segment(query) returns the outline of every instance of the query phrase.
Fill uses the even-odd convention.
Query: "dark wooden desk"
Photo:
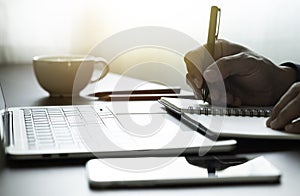
[[[277,167],[281,170],[282,174],[281,184],[271,185],[241,185],[219,186],[207,186],[195,187],[173,188],[142,189],[102,190],[93,190],[89,188],[85,172],[85,164],[87,160],[78,160],[27,162],[15,162],[6,160],[2,145],[0,151],[0,196],[26,195],[30,196],[77,195],[166,195],[218,195],[222,196],[245,195],[267,195],[278,196],[299,195],[300,191],[300,145],[294,142],[268,142],[242,141],[239,145],[240,151],[244,153],[248,151],[256,155],[263,155]],[[49,98],[47,93],[41,89],[34,77],[33,71],[31,66],[23,65],[25,66],[4,66],[0,67],[0,81],[3,87],[8,106],[41,105],[68,104],[72,102],[68,99]],[[108,77],[103,83],[113,84]],[[81,103],[88,103],[89,100],[82,99]]]

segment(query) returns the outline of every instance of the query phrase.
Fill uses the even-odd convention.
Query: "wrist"
[[[284,73],[284,80],[286,80],[286,84],[289,86],[290,86],[294,83],[297,82],[298,76],[297,77],[297,72],[295,68],[289,67],[284,66],[283,68],[282,66],[282,69]]]
[[[272,96],[273,98],[273,104],[275,104],[290,87],[291,85],[297,81],[297,72],[293,67],[287,66],[282,66],[282,65],[277,68],[279,68],[277,74],[275,74],[274,82],[275,82],[272,90],[273,94]]]
[[[300,65],[289,62],[285,62],[287,63],[283,63],[279,66],[284,67],[286,67],[288,71],[289,69],[291,73],[290,73],[291,75],[290,76],[292,77],[292,74],[296,74],[296,78],[295,82],[299,82],[300,80]]]

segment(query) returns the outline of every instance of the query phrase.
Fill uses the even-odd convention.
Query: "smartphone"
[[[271,163],[262,156],[250,159],[243,157],[219,156],[211,156],[207,157],[151,157],[129,158],[94,159],[87,162],[86,167],[87,174],[90,186],[93,188],[106,188],[129,187],[183,186],[192,185],[210,184],[245,183],[279,183],[281,174],[278,169],[274,167]]]

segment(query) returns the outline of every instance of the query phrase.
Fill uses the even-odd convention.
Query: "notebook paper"
[[[179,99],[173,98],[163,98],[158,101],[167,108],[181,115],[181,118],[184,122],[192,125],[196,128],[204,133],[207,133],[222,137],[245,138],[270,139],[281,139],[300,140],[300,134],[287,133],[283,131],[279,130],[274,130],[266,126],[266,122],[267,118],[265,115],[256,115],[256,113],[252,113],[251,115],[243,115],[243,113],[237,113],[229,115],[220,115],[204,113],[204,114],[199,113],[200,108],[204,108],[211,107],[207,104],[203,104],[202,100]],[[229,108],[238,111],[246,110],[267,111],[271,110],[271,108],[263,108],[245,107],[241,108]],[[193,112],[191,112],[191,107],[195,108]]]

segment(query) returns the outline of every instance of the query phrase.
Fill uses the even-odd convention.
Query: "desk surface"
[[[6,160],[2,146],[0,150],[0,195],[6,196],[21,195],[39,196],[56,195],[130,195],[192,195],[220,195],[224,196],[241,195],[253,195],[257,194],[262,195],[299,195],[300,190],[299,186],[300,174],[300,145],[296,142],[279,141],[273,142],[240,141],[239,146],[240,152],[244,153],[248,152],[252,155],[263,155],[277,167],[282,173],[281,183],[268,185],[246,185],[212,186],[191,187],[173,188],[139,189],[105,190],[93,190],[89,188],[84,167],[87,160],[74,160],[38,162],[15,162]],[[25,66],[6,66],[0,67],[0,81],[3,87],[8,106],[40,105],[68,104],[72,103],[69,99],[53,98],[49,98],[47,93],[41,89],[34,77],[32,66],[23,65]],[[103,83],[112,84],[113,75],[107,78]],[[82,98],[81,103],[87,103],[91,101]]]

